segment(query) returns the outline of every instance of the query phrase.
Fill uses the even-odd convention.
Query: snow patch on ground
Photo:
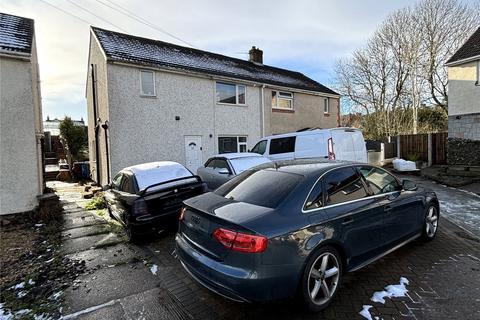
[[[155,264],[154,264],[150,267],[150,271],[151,271],[153,275],[156,275],[158,270],[158,266]]]
[[[374,302],[378,302],[384,304],[385,302],[385,298],[400,297],[404,297],[406,292],[408,291],[405,285],[408,285],[409,283],[408,279],[401,277],[400,279],[400,283],[397,285],[390,285],[385,287],[385,290],[381,291],[378,291],[374,293],[371,299]]]
[[[385,298],[404,297],[408,291],[406,288],[406,285],[409,285],[409,281],[406,277],[401,277],[399,285],[389,285],[384,288],[384,290],[375,292],[371,298],[371,301],[380,303],[385,304]],[[376,320],[380,319],[378,316],[372,317],[369,310],[373,306],[369,305],[363,305],[363,309],[359,313],[360,315],[369,320]]]
[[[373,307],[370,305],[363,305],[363,309],[359,312],[360,315],[369,320],[373,320],[373,319],[369,311],[370,307],[371,308]]]

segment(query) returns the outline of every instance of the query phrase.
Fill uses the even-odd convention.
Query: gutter
[[[478,60],[480,60],[480,55],[476,55],[476,56],[471,57],[455,61],[449,63],[445,63],[445,67],[446,65],[448,67],[462,64],[475,61]]]
[[[4,57],[9,58],[22,60],[27,61],[31,61],[31,54],[29,53],[23,53],[17,52],[19,53],[14,53],[10,51],[0,50],[0,57]]]

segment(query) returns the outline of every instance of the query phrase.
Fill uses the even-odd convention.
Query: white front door
[[[185,136],[185,147],[186,167],[195,174],[197,173],[197,169],[203,164],[202,151],[202,141],[201,136]]]

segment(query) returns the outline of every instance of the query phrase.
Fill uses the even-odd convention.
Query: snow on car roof
[[[136,178],[138,186],[140,190],[144,189],[149,186],[160,183],[180,178],[188,177],[192,177],[194,175],[182,165],[176,162],[170,161],[158,161],[131,166],[124,169],[121,171],[129,171],[133,173]]]

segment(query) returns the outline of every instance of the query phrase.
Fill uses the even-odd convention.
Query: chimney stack
[[[251,46],[253,47],[249,50],[249,61],[261,64],[263,64],[263,51],[258,48],[254,47],[256,46]]]

